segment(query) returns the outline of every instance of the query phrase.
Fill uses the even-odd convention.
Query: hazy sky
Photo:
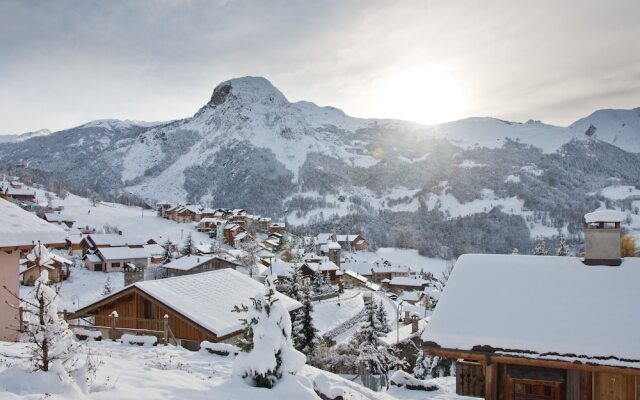
[[[148,120],[167,120],[190,116],[208,100],[214,87],[223,80],[246,75],[265,76],[292,101],[305,100],[338,107],[353,116],[410,119],[430,123],[474,116],[488,116],[521,121],[533,118],[564,126],[598,108],[627,108],[640,107],[640,0],[467,1],[185,1],[4,1],[0,2],[0,134],[18,133],[44,128],[58,130],[96,119],[110,118]]]

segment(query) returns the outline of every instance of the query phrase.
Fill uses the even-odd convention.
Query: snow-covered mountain
[[[210,100],[192,117],[165,123],[148,123],[112,120],[97,121],[27,141],[0,146],[0,168],[9,169],[17,164],[44,180],[63,179],[72,190],[94,191],[104,196],[115,191],[132,193],[152,203],[160,200],[197,202],[214,206],[245,208],[285,219],[291,224],[312,224],[326,228],[332,225],[363,229],[385,244],[395,245],[402,227],[412,226],[411,246],[424,246],[424,225],[456,218],[481,226],[474,218],[496,211],[506,226],[533,234],[553,232],[578,218],[577,214],[596,205],[599,190],[610,184],[640,185],[640,110],[599,110],[567,127],[552,126],[536,121],[518,123],[489,118],[472,118],[435,125],[423,125],[406,121],[352,118],[334,107],[321,107],[309,102],[291,102],[265,78],[245,77],[222,82],[214,90]],[[441,246],[447,238],[439,237],[431,239]],[[501,247],[526,244],[508,242]],[[478,248],[486,250],[487,245],[475,243]]]
[[[52,133],[47,129],[36,130],[38,131],[29,132],[17,135],[0,135],[0,143],[14,142],[12,143],[21,142],[35,137],[46,136]]]

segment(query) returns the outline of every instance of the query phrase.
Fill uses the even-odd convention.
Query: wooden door
[[[635,399],[635,377],[631,375],[606,373],[595,373],[593,379],[593,400],[624,400]]]
[[[507,400],[564,400],[564,386],[562,382],[554,381],[535,380],[525,379],[519,379],[509,378],[507,380],[506,397]]]

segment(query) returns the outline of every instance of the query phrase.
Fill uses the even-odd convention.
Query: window
[[[121,266],[119,262],[115,263],[113,263],[111,264],[111,268],[120,268]]]

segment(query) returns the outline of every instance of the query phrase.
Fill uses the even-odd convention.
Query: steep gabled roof
[[[75,314],[87,313],[92,309],[102,304],[108,304],[109,299],[119,296],[123,292],[137,289],[188,319],[219,337],[228,335],[241,331],[243,327],[239,319],[242,315],[232,312],[234,306],[243,304],[249,306],[253,297],[260,293],[264,293],[265,288],[263,284],[235,270],[226,268],[220,270],[163,279],[137,282],[107,297],[79,310]],[[300,303],[280,293],[276,292],[275,296],[289,312],[301,307]]]

